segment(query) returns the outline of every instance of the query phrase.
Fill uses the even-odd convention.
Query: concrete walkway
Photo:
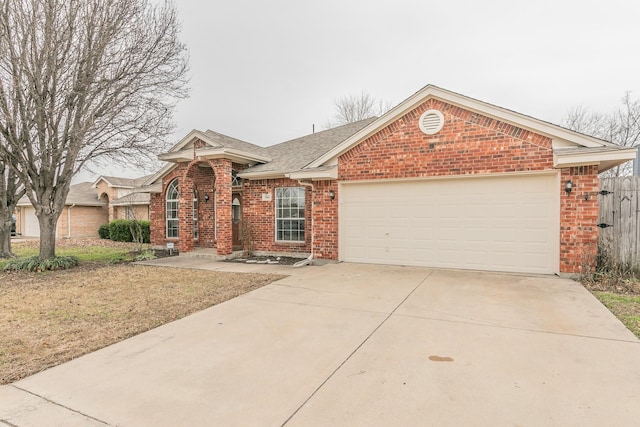
[[[276,283],[7,386],[0,387],[0,425],[13,426],[317,426],[462,426],[555,426],[636,426],[640,419],[640,342],[580,285],[567,279],[353,264],[332,264],[319,267],[292,268],[264,266],[264,270],[287,269],[292,275]],[[216,263],[210,269],[255,268],[233,263]]]

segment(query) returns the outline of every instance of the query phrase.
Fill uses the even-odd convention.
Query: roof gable
[[[431,99],[436,99],[446,103],[499,121],[504,122],[549,138],[552,140],[554,147],[568,147],[599,148],[606,147],[612,150],[619,150],[619,147],[609,142],[586,135],[500,107],[431,85],[428,85],[338,145],[310,163],[308,167],[319,167],[334,162],[338,157],[403,117],[413,110]]]

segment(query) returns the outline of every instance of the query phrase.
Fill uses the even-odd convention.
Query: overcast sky
[[[351,0],[295,1],[286,0],[209,2],[190,0],[177,0],[176,4],[183,25],[182,36],[190,51],[191,97],[178,103],[175,115],[177,130],[170,142],[176,142],[193,129],[212,130],[259,145],[267,146],[311,133],[313,124],[318,128],[333,115],[335,99],[363,91],[396,105],[426,85],[431,84],[548,121],[559,123],[571,107],[581,104],[597,111],[608,111],[616,107],[627,90],[635,100],[640,97],[640,2],[630,0],[581,1],[447,0],[380,0],[358,1]]]

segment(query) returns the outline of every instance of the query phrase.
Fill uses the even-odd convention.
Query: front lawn
[[[115,259],[125,258],[131,250],[131,245],[105,243],[101,246],[93,246],[87,241],[74,244],[61,245],[57,251],[59,255],[75,255],[81,259],[81,265],[70,270],[38,273],[16,272],[0,272],[0,384],[6,384],[161,325],[258,288],[282,277],[277,275],[241,274],[111,263]],[[15,244],[16,255],[29,256],[38,253],[31,243],[26,245]]]

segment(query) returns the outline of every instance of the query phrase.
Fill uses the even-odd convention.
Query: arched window
[[[167,238],[178,238],[178,208],[179,204],[178,179],[175,179],[168,184],[166,195],[166,234]]]

